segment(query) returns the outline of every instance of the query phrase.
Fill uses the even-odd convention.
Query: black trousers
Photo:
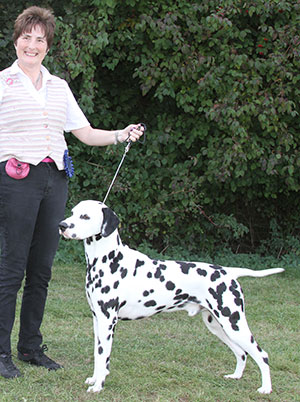
[[[17,180],[9,177],[5,171],[5,162],[1,162],[0,167],[0,307],[0,353],[11,353],[11,334],[15,318],[17,294],[25,277],[20,317],[20,325],[18,349],[36,349],[42,344],[42,336],[40,329],[43,318],[53,260],[58,246],[59,238],[58,224],[64,217],[65,207],[67,199],[68,183],[65,172],[57,169],[55,163],[46,163],[42,162],[37,166],[31,165],[30,173],[25,179]]]

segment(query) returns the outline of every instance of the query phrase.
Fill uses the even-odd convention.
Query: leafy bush
[[[298,238],[299,234],[297,207],[298,203],[300,158],[299,153],[299,30],[300,2],[280,0],[236,1],[231,0],[196,2],[163,0],[159,2],[130,0],[98,0],[86,1],[72,0],[59,2],[50,2],[58,17],[56,41],[47,61],[50,70],[68,80],[82,107],[93,126],[113,129],[122,127],[131,122],[145,122],[148,127],[147,140],[144,146],[135,144],[130,150],[107,202],[121,217],[125,239],[136,245],[145,239],[160,251],[171,245],[184,244],[190,252],[202,249],[212,250],[221,242],[241,251],[252,251],[260,244],[270,252],[273,246],[271,241],[273,233],[269,222],[276,220],[277,230],[282,238]],[[84,198],[103,199],[123,153],[123,146],[100,149],[86,147],[67,134],[76,169],[76,176],[70,183],[70,206]],[[0,40],[5,34],[6,24],[0,32]],[[1,64],[8,60],[2,55]]]

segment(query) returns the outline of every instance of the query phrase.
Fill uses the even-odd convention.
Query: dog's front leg
[[[108,319],[103,313],[98,311],[94,317],[93,321],[94,327],[94,371],[93,376],[86,379],[87,384],[92,385],[88,388],[87,392],[100,392],[104,385],[105,379],[109,372],[110,355],[112,346],[114,328],[117,322],[117,315],[113,315],[111,311],[108,315],[109,317]]]
[[[93,321],[94,339],[94,355],[97,348],[98,340],[98,336],[97,329],[98,331],[97,319],[93,310],[92,309],[93,317]],[[96,381],[95,372],[95,364],[94,367],[94,372],[92,377],[88,377],[85,382],[86,384],[90,385],[94,385]]]

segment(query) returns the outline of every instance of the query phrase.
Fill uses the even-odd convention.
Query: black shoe
[[[49,370],[57,370],[61,368],[63,368],[63,366],[62,366],[51,359],[44,354],[44,351],[47,351],[48,349],[46,345],[44,345],[40,348],[35,350],[23,350],[18,352],[18,359],[24,362],[26,362],[37,366],[41,366],[46,368]]]
[[[0,375],[5,378],[9,379],[14,378],[22,376],[20,372],[17,368],[12,361],[11,354],[0,354]]]

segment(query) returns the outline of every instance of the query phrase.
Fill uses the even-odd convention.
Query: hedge
[[[72,0],[51,3],[57,17],[57,36],[51,53],[47,58],[47,65],[51,71],[69,82],[79,102],[93,126],[112,129],[121,128],[131,122],[145,122],[148,128],[145,144],[134,144],[128,153],[107,202],[121,216],[124,239],[134,245],[146,240],[160,251],[171,245],[182,245],[191,250],[216,249],[220,244],[231,246],[235,251],[272,250],[274,236],[279,240],[276,247],[282,253],[296,250],[299,228],[298,196],[299,188],[299,42],[300,1],[240,1],[159,1]],[[76,169],[76,177],[70,181],[69,207],[84,198],[103,199],[124,151],[124,147],[89,148],[66,134]],[[0,32],[2,47],[9,48],[6,25]],[[9,61],[4,54],[0,59],[1,66]]]

